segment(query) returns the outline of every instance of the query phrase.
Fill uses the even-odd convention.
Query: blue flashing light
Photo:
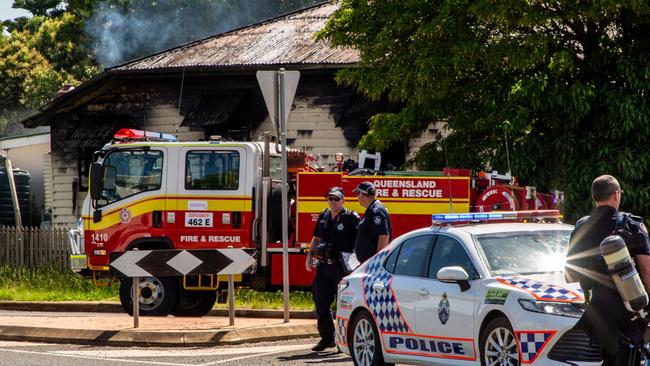
[[[481,221],[498,220],[502,220],[506,219],[506,215],[503,213],[461,213],[457,214],[432,214],[432,221],[440,223],[450,222],[469,221]]]

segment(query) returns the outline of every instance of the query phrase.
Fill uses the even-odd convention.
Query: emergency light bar
[[[456,214],[433,214],[432,217],[433,224],[439,224],[461,222],[478,222],[493,221],[514,220],[537,219],[549,218],[560,219],[560,214],[559,210],[531,210],[527,211],[515,211],[493,212],[462,213]]]
[[[115,132],[114,139],[119,140],[137,140],[148,141],[171,142],[176,142],[176,137],[172,135],[159,132],[155,132],[132,129],[127,128],[123,128]]]

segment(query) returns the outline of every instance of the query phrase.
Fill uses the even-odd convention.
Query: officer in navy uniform
[[[363,218],[359,224],[359,229],[355,244],[355,251],[358,262],[362,263],[387,246],[392,237],[392,230],[389,213],[385,207],[376,197],[376,190],[374,186],[371,182],[366,181],[358,184],[354,191],[357,195],[359,202],[366,210]]]
[[[354,241],[357,234],[358,224],[360,219],[357,213],[344,207],[344,194],[341,187],[333,187],[328,191],[326,196],[329,208],[322,211],[319,216],[314,230],[310,248],[305,264],[307,271],[311,273],[313,260],[317,259],[316,275],[312,284],[313,299],[316,306],[317,319],[317,326],[321,339],[311,350],[316,351],[321,351],[331,347],[335,347],[334,332],[335,330],[331,310],[331,306],[336,297],[338,284],[345,274],[341,257],[341,252],[352,253],[354,249]]]
[[[646,289],[650,283],[650,242],[647,231],[640,217],[618,211],[623,193],[617,180],[612,175],[601,175],[592,182],[591,193],[596,207],[589,216],[580,219],[571,235],[566,263],[565,274],[567,282],[579,282],[585,294],[586,311],[575,327],[583,330],[600,344],[604,366],[638,366],[640,362],[639,355],[630,348],[630,340],[636,344],[641,344],[647,323],[644,319],[632,320],[633,314],[627,310],[607,270],[607,266],[600,252],[600,242],[608,236],[615,234],[623,238],[630,254],[635,261],[638,271]]]

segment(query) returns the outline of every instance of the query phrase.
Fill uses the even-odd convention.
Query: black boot
[[[317,352],[319,352],[323,351],[328,348],[332,348],[336,346],[335,342],[333,341],[326,341],[322,339],[310,350]]]

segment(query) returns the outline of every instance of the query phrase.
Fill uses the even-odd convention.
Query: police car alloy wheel
[[[374,324],[374,321],[368,313],[362,312],[355,317],[353,325],[350,330],[351,348],[351,353],[354,364],[358,366],[369,366],[388,365],[384,362],[381,347],[381,343],[379,339],[379,334]]]
[[[173,277],[141,277],[138,284],[140,292],[139,303],[139,313],[143,316],[165,316],[170,314],[176,303],[177,295],[177,284]],[[133,315],[133,303],[132,278],[125,278],[121,280],[120,291],[120,301],[123,308],[129,315]]]
[[[481,356],[481,365],[486,366],[517,366],[520,364],[519,359],[519,354],[515,335],[510,324],[507,319],[503,317],[499,317],[490,321],[482,333],[480,338]]]

